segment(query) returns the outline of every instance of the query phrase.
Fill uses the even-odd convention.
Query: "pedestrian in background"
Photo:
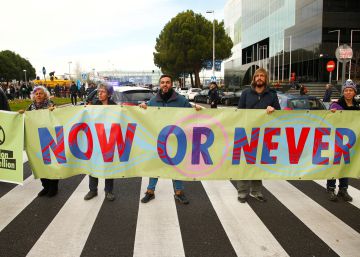
[[[70,93],[72,105],[77,105],[77,98],[78,90],[77,86],[74,81],[73,81],[70,87]]]
[[[98,100],[97,100],[91,104],[95,105],[117,105],[114,101],[110,99],[114,91],[113,87],[110,85],[100,84],[98,87],[97,91],[98,95]],[[98,178],[89,175],[89,187],[90,191],[85,195],[84,200],[89,200],[93,198],[98,195]],[[110,201],[116,200],[115,199],[115,197],[113,193],[113,189],[114,179],[105,179],[105,198]]]
[[[209,89],[208,95],[211,108],[217,108],[217,104],[219,99],[219,95],[217,83],[215,82],[211,82],[209,85],[210,91]]]
[[[266,70],[262,68],[258,68],[255,72],[252,80],[251,87],[244,90],[240,97],[238,105],[238,109],[266,109],[266,112],[269,114],[276,110],[280,110],[280,106],[278,98],[276,92],[270,89],[268,85],[268,75]],[[245,203],[247,201],[247,197],[250,190],[250,196],[261,202],[265,202],[266,200],[262,193],[262,180],[237,180],[238,194],[238,199],[241,203]]]
[[[332,85],[330,84],[326,84],[325,88],[326,88],[323,99],[323,102],[329,102],[331,101],[332,89]]]
[[[1,86],[0,87],[0,110],[10,111],[10,109],[6,95]]]
[[[307,95],[308,91],[307,87],[305,85],[301,84],[300,89],[300,95]]]
[[[27,111],[39,110],[44,109],[49,109],[50,111],[54,110],[55,106],[53,102],[50,99],[50,94],[48,90],[43,86],[36,86],[31,93],[30,97],[32,101],[30,105],[27,109]],[[40,178],[43,188],[38,194],[39,197],[45,196],[52,197],[58,194],[58,185],[59,181],[58,179],[54,179]],[[24,110],[20,110],[19,113],[24,113]]]
[[[160,78],[159,85],[160,83],[160,89],[155,96],[151,98],[147,105],[144,103],[140,104],[141,108],[147,109],[147,106],[168,107],[175,107],[190,108],[192,107],[187,99],[173,90],[173,82],[171,76],[163,74]],[[179,180],[173,180],[174,187],[175,191],[174,198],[177,201],[183,204],[188,204],[189,202],[183,191],[184,187],[183,182]],[[141,200],[142,203],[147,203],[155,198],[155,188],[159,178],[150,178],[148,186],[144,196]],[[200,107],[195,106],[196,110],[200,110]]]
[[[332,112],[336,112],[336,110],[359,110],[359,106],[357,102],[356,102],[354,98],[357,92],[357,88],[355,83],[349,79],[344,84],[342,88],[342,95],[338,101],[331,104],[330,109]],[[347,188],[348,190],[348,178],[339,178],[339,190],[337,194],[335,193],[336,185],[336,179],[327,180],[327,190],[330,201],[337,201],[339,197],[348,202],[352,201],[352,197],[348,193]]]

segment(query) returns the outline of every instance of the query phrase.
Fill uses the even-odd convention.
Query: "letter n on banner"
[[[48,129],[46,128],[38,128],[38,132],[39,136],[43,160],[44,164],[51,164],[50,147],[53,152],[59,164],[60,163],[66,163],[66,159],[64,147],[64,137],[63,126],[57,126],[59,127],[55,127],[56,134],[56,138],[57,142],[55,142]]]

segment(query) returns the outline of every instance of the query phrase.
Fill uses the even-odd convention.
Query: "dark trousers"
[[[98,187],[98,178],[97,178],[90,176],[89,177],[89,187],[90,191],[97,191]],[[114,179],[105,179],[105,192],[112,192],[113,190]]]
[[[73,105],[76,105],[77,103],[77,94],[71,94],[71,101]]]
[[[57,179],[48,179],[42,178],[40,179],[43,187],[49,191],[57,191],[58,189],[58,184],[59,180]]]
[[[348,187],[348,178],[340,178],[339,181],[339,186],[340,190],[342,188],[347,189]],[[335,189],[336,187],[336,179],[332,179],[334,180],[327,180],[327,188],[330,189]]]

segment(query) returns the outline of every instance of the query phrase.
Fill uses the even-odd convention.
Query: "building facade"
[[[303,82],[322,82],[329,81],[329,74],[326,69],[326,63],[330,60],[336,61],[335,51],[338,46],[338,38],[340,38],[339,44],[352,44],[354,54],[352,59],[351,70],[347,62],[344,74],[346,78],[350,77],[356,80],[360,80],[360,5],[358,0],[259,0],[255,1],[249,0],[231,0],[226,3],[224,16],[226,31],[234,43],[233,56],[225,62],[225,84],[234,88],[249,84],[256,68],[263,67],[268,69],[271,82],[287,82],[294,79]],[[341,80],[341,63],[332,74],[331,80]]]

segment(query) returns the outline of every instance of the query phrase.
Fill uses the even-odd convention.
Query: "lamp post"
[[[208,13],[212,13],[213,15],[213,56],[212,71],[214,77],[215,75],[215,17],[214,10],[209,10],[205,12]]]
[[[328,33],[330,33],[337,32],[338,34],[338,48],[340,44],[340,31],[339,29],[337,30],[328,31]],[[338,81],[339,71],[339,61],[337,61],[337,68],[336,66],[337,70],[336,81]]]
[[[359,32],[360,30],[358,29],[352,29],[351,31],[351,35],[350,46],[352,49],[352,36],[354,31],[357,32]],[[349,78],[350,80],[351,70],[351,61],[350,59],[349,68]]]
[[[71,80],[71,75],[70,70],[71,72],[71,67],[72,61],[70,61],[68,62],[69,66],[69,80]]]
[[[24,69],[23,71],[25,75],[25,84],[27,88],[27,82],[26,71],[28,70]]]

